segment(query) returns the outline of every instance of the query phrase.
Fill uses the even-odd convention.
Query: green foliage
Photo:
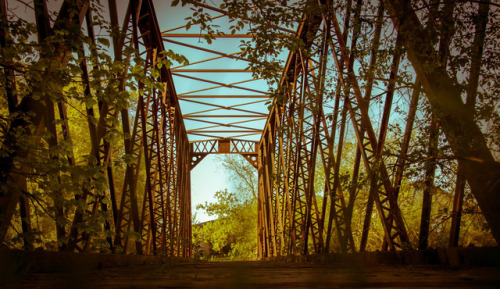
[[[203,209],[209,216],[218,217],[214,220],[200,224],[193,225],[193,244],[195,255],[205,258],[253,259],[256,257],[257,243],[257,173],[254,167],[250,163],[240,156],[234,155],[225,155],[219,159],[221,167],[225,169],[228,174],[227,177],[235,192],[231,193],[226,190],[216,192],[214,196],[217,202],[197,205],[197,209]]]
[[[204,244],[208,244],[210,249],[209,256],[226,257],[233,259],[252,259],[256,257],[257,237],[257,202],[253,199],[240,199],[234,194],[226,190],[216,192],[215,195],[217,202],[213,203],[198,204],[197,209],[202,209],[206,211],[209,216],[218,216],[216,220],[194,225],[193,232],[193,245],[197,254],[201,253],[200,249]]]
[[[97,159],[91,143],[93,136],[89,127],[98,125],[100,117],[110,129],[101,138],[110,144],[116,196],[119,201],[126,163],[134,162],[124,152],[124,141],[131,136],[124,134],[119,112],[123,110],[135,111],[138,96],[154,89],[163,90],[164,86],[156,81],[162,66],[168,67],[177,62],[187,64],[186,58],[169,50],[161,52],[158,57],[158,66],[147,70],[141,55],[131,46],[123,46],[122,57],[111,57],[111,26],[98,1],[89,1],[94,16],[90,21],[100,35],[95,42],[87,34],[87,29],[78,25],[54,24],[50,33],[45,39],[38,41],[36,25],[21,19],[9,11],[7,21],[0,21],[0,29],[5,35],[5,41],[0,48],[0,137],[1,179],[5,180],[10,169],[7,163],[12,162],[12,171],[26,179],[26,188],[21,188],[23,195],[31,206],[32,232],[27,236],[22,233],[19,211],[15,213],[6,241],[7,246],[21,248],[24,236],[37,247],[52,250],[67,244],[76,211],[86,211],[97,205],[97,213],[76,226],[80,233],[89,233],[93,241],[91,251],[109,251],[109,245],[105,238],[115,234],[104,229],[104,223],[112,221],[110,191],[106,168],[107,164]],[[41,119],[41,127],[53,127],[37,133],[40,115],[52,116],[53,120]],[[7,96],[10,88],[17,101],[12,107],[8,107]],[[61,116],[64,105],[69,129],[68,135],[64,131],[64,121]],[[100,116],[103,103],[116,115]],[[55,234],[56,225],[64,230],[65,235],[58,239]],[[9,190],[7,182],[1,182],[0,195]],[[109,210],[103,211],[101,205],[106,205]],[[70,14],[78,12],[72,7]],[[87,200],[81,198],[88,194]],[[52,20],[58,17],[54,14]]]

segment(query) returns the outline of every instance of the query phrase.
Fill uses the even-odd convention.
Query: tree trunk
[[[390,10],[393,22],[398,30],[402,32],[409,59],[422,82],[423,88],[431,105],[432,110],[438,119],[456,158],[462,162],[464,170],[464,175],[483,213],[491,228],[494,237],[500,244],[500,163],[496,162],[486,142],[485,137],[474,120],[473,115],[463,102],[461,96],[462,92],[457,82],[448,76],[444,68],[437,63],[438,53],[433,47],[431,43],[421,40],[430,38],[412,8],[405,8],[404,0],[386,0],[387,6]],[[404,13],[406,19],[401,26],[399,21]]]

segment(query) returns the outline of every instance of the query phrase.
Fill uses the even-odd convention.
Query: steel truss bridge
[[[152,88],[139,95],[132,109],[119,109],[104,100],[96,101],[96,105],[87,109],[88,115],[99,115],[97,123],[89,122],[90,149],[107,177],[106,197],[84,188],[75,198],[87,204],[71,214],[72,222],[68,227],[55,226],[58,240],[68,240],[59,250],[90,252],[94,238],[93,233],[81,230],[79,225],[92,220],[100,210],[111,212],[104,226],[110,248],[118,252],[190,257],[192,253],[190,172],[208,153],[239,153],[258,170],[258,257],[328,253],[335,250],[329,245],[337,241],[336,251],[347,253],[365,250],[369,240],[372,216],[378,216],[385,236],[383,250],[402,250],[427,247],[431,203],[430,192],[425,193],[419,243],[411,242],[403,214],[398,204],[398,193],[408,165],[407,157],[419,101],[426,98],[433,111],[430,143],[435,143],[440,133],[444,134],[459,164],[449,246],[457,246],[465,182],[469,185],[496,239],[500,241],[500,171],[478,123],[473,118],[485,31],[477,28],[468,79],[470,84],[464,103],[456,78],[450,77],[446,64],[450,44],[454,3],[448,0],[432,9],[440,15],[437,32],[428,30],[421,11],[415,11],[406,1],[396,0],[349,2],[347,10],[328,0],[304,1],[305,7],[317,7],[305,14],[296,31],[283,29],[283,33],[293,33],[305,43],[301,49],[289,53],[280,83],[282,90],[269,110],[258,111],[242,108],[247,105],[268,100],[267,92],[244,84],[253,80],[226,83],[194,77],[189,73],[249,73],[244,68],[230,69],[198,69],[186,67],[169,68],[161,66],[155,82],[165,89]],[[126,48],[133,48],[144,61],[147,74],[155,67],[162,52],[173,45],[212,53],[213,57],[199,62],[227,59],[246,61],[234,53],[228,53],[183,43],[179,39],[199,36],[161,29],[152,0],[130,0],[123,19],[119,19],[115,0],[109,0],[109,19],[116,32],[112,36],[115,60],[122,61]],[[24,233],[30,230],[30,203],[25,195],[27,167],[15,167],[14,157],[29,157],[29,152],[19,147],[6,157],[2,156],[2,189],[0,197],[0,242],[4,242],[12,220],[20,214]],[[35,136],[62,129],[64,139],[71,137],[65,103],[26,97],[19,101],[16,97],[15,84],[16,72],[3,65],[5,90],[10,112],[30,113],[33,127],[28,133]],[[88,36],[96,42],[91,6],[84,1],[64,1],[55,23],[51,26],[44,0],[37,0],[34,5],[39,41],[49,38],[59,28],[83,27]],[[401,95],[404,89],[409,96],[398,151],[390,166],[384,152],[394,97]],[[121,120],[120,128],[126,137],[122,149],[135,161],[127,163],[122,190],[117,192],[111,156],[113,148],[105,136],[117,126],[112,120]],[[369,190],[366,200],[357,200],[356,185],[347,190],[341,184],[340,167],[347,162],[343,153],[347,129],[354,133],[356,145],[354,158],[350,160],[351,183],[355,184],[362,173],[368,176]],[[368,66],[360,67],[356,52],[364,36],[359,34],[361,7],[375,4],[369,43]],[[205,94],[210,88],[203,88],[177,94],[175,76],[220,87],[232,88],[239,92],[232,95]],[[360,243],[355,243],[351,226],[353,201],[366,202],[364,222]],[[383,61],[390,62],[387,75],[375,75],[376,67],[380,62],[379,46],[389,43],[395,51]],[[479,3],[478,27],[487,25],[488,1]],[[396,84],[397,75],[414,70],[414,80],[403,88]],[[89,68],[83,63],[81,79],[87,96],[91,97]],[[315,170],[323,167],[325,178],[324,191],[315,191]],[[182,114],[181,102],[188,102],[203,106],[206,110]],[[58,61],[64,63],[72,47],[57,46]],[[381,118],[375,120],[370,110],[374,102],[382,103]],[[227,11],[199,3],[202,8],[225,17]],[[228,106],[215,104],[214,97],[240,101]],[[432,182],[436,165],[434,161],[426,170],[428,181]],[[7,46],[9,31],[3,27],[1,45]],[[207,124],[207,127],[186,128],[189,121]],[[228,35],[218,38],[251,38],[252,34]],[[8,14],[6,0],[1,0],[2,18]],[[438,34],[438,45],[415,39],[430,39]],[[376,90],[374,82],[385,79],[385,88]],[[58,145],[57,137],[48,138],[48,146]],[[248,140],[247,135],[259,135],[261,140]],[[327,74],[335,78],[335,83],[326,83]],[[261,119],[260,127],[248,124]],[[145,171],[144,181],[139,182],[141,170]],[[146,84],[138,82],[136,87],[143,88]],[[131,232],[138,234],[139,238],[131,238]],[[61,121],[55,123],[57,111]],[[222,114],[203,113],[209,110]],[[32,245],[25,241],[26,250]]]

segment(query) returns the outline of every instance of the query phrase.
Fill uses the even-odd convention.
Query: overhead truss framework
[[[398,202],[420,96],[425,94],[432,108],[432,118],[428,149],[430,157],[435,159],[437,138],[442,130],[458,162],[458,170],[449,246],[457,246],[465,182],[468,183],[496,238],[500,241],[500,165],[494,158],[479,127],[473,118],[489,5],[487,1],[480,4],[472,57],[466,103],[462,101],[458,84],[446,71],[454,4],[448,0],[432,9],[440,14],[439,25],[428,23],[404,1],[395,0],[347,2],[346,7],[338,7],[331,1],[305,1],[305,14],[295,34],[305,44],[302,48],[289,53],[280,83],[282,95],[274,101],[269,112],[264,103],[270,99],[265,88],[251,77],[239,52],[221,50],[184,41],[206,36],[178,32],[186,26],[161,31],[152,0],[130,0],[120,26],[115,0],[109,0],[109,9],[115,61],[139,59],[145,63],[143,73],[154,80],[154,86],[144,80],[137,80],[137,103],[129,108],[121,108],[111,100],[98,100],[91,86],[93,68],[81,62],[81,76],[85,97],[95,99],[96,105],[87,107],[90,152],[106,180],[106,189],[81,184],[81,192],[71,197],[81,205],[69,216],[63,205],[54,200],[54,218],[71,218],[71,225],[55,224],[59,250],[92,252],[98,235],[105,237],[109,249],[116,253],[154,254],[185,257],[192,257],[190,172],[207,154],[240,154],[258,170],[258,257],[364,251],[368,246],[374,206],[385,237],[382,250],[426,249],[428,237],[432,187],[437,163],[430,161],[424,170],[427,189],[424,194],[419,241],[413,242]],[[50,148],[72,138],[64,101],[26,97],[19,101],[16,95],[16,73],[8,66],[3,66],[3,79],[9,114],[28,113],[31,126],[24,132]],[[14,158],[29,158],[30,152],[4,142],[1,149],[0,242],[4,243],[11,221],[18,209],[24,234],[31,231],[30,203],[26,176],[32,168],[25,166],[16,167]],[[91,6],[84,1],[64,1],[55,23],[51,27],[45,1],[39,0],[34,5],[39,39],[41,43],[59,29],[84,25],[88,37],[96,42]],[[405,126],[397,156],[391,158],[384,154],[394,98],[403,94],[398,86],[398,75],[406,72],[409,63],[415,72],[410,89]],[[173,68],[157,65],[167,50],[189,50],[208,56]],[[353,236],[352,221],[355,201],[364,204],[363,225],[358,239]],[[123,177],[117,178],[112,151],[121,148],[129,159]],[[376,73],[384,46],[393,48],[384,77]],[[124,146],[116,149],[108,140],[120,119]],[[63,63],[70,61],[64,56],[72,52],[68,46],[62,45],[56,47],[58,56],[49,60]],[[362,35],[363,12],[367,6],[371,7],[370,33]],[[439,36],[438,48],[413,39],[430,37],[432,31]],[[99,233],[86,229],[103,216],[107,216]],[[251,34],[229,34],[218,37],[225,40],[253,38]],[[0,41],[2,48],[9,46],[8,29],[2,26]],[[226,11],[200,3],[202,8],[219,13],[214,19],[225,17]],[[356,142],[352,159],[347,159],[345,148],[348,142]],[[223,74],[247,75],[237,81],[226,83]],[[350,183],[346,185],[342,175],[346,163],[350,164]],[[8,13],[6,0],[0,0],[1,15],[4,20]],[[371,110],[375,102],[382,103],[377,121]],[[26,124],[18,121],[11,123],[7,135]],[[126,91],[123,75],[116,75],[120,92]],[[324,179],[318,189],[318,169],[324,171]],[[226,67],[218,61],[231,60],[239,65]],[[34,246],[26,239],[23,246],[29,250]],[[366,178],[365,186],[357,183],[363,174]],[[374,86],[382,78],[386,87]],[[69,163],[75,165],[74,155],[70,154]],[[96,53],[92,48],[79,53]],[[95,180],[91,177],[85,181],[91,185]],[[369,50],[370,54],[358,53],[362,49]]]
[[[211,35],[200,33],[178,33],[188,28],[184,25],[162,31],[163,40],[169,48],[175,51],[182,51],[189,59],[190,63],[172,67],[171,72],[179,88],[178,98],[180,102],[190,141],[196,145],[192,148],[198,148],[198,142],[209,142],[202,147],[206,147],[218,141],[224,143],[229,142],[234,149],[210,152],[214,153],[239,153],[238,145],[247,142],[257,142],[262,132],[262,128],[268,116],[268,110],[265,104],[269,99],[267,85],[262,80],[254,78],[251,70],[247,68],[249,61],[241,56],[240,40],[249,40],[256,36],[247,33]],[[218,8],[205,4],[197,3],[212,14],[211,21],[224,21],[227,17],[227,12]],[[240,152],[246,155],[253,153],[256,157],[256,151],[245,149]],[[210,39],[210,44],[204,43],[206,38]]]

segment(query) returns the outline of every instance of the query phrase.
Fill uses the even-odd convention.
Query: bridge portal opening
[[[195,259],[224,261],[257,260],[257,218],[258,177],[256,168],[242,156],[237,154],[209,154],[191,171],[192,229],[193,256]]]

